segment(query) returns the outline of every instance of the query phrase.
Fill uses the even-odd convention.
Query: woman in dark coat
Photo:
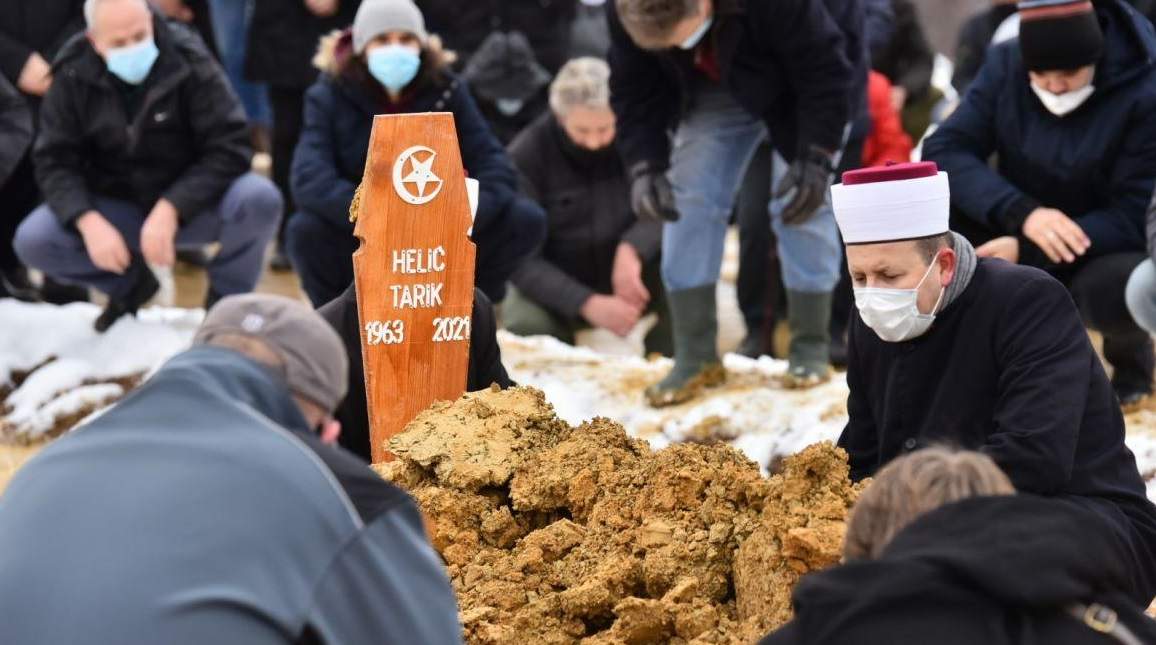
[[[323,74],[306,95],[304,128],[294,156],[291,174],[292,190],[299,212],[291,218],[287,231],[287,250],[310,299],[317,307],[337,297],[354,280],[351,256],[358,246],[348,212],[355,190],[363,176],[374,114],[453,112],[463,161],[468,175],[480,182],[480,195],[472,237],[477,247],[476,284],[493,302],[502,300],[508,278],[543,238],[546,217],[540,206],[517,194],[516,173],[506,153],[479,112],[466,84],[448,69],[448,59],[437,38],[426,34],[422,17],[410,0],[365,0],[351,30],[325,39],[318,57]],[[369,69],[367,53],[379,49],[395,59],[385,62],[389,70],[377,72],[395,87],[390,88]],[[414,61],[404,60],[406,50],[417,53]]]
[[[342,426],[339,442],[341,446],[367,461],[371,460],[371,452],[361,338],[355,286],[351,284],[339,297],[320,308],[318,312],[338,333],[344,342],[349,360],[349,389],[335,416]],[[503,388],[510,387],[512,383],[501,360],[501,353],[496,338],[497,327],[492,304],[481,290],[476,289],[471,324],[471,338],[466,390],[471,392],[483,389],[495,384]]]
[[[982,254],[1042,267],[1068,286],[1087,324],[1104,333],[1104,355],[1114,368],[1113,385],[1122,403],[1133,403],[1151,392],[1153,349],[1150,337],[1134,323],[1125,306],[1124,287],[1132,270],[1146,258],[1145,214],[1156,180],[1156,67],[1156,33],[1146,19],[1120,0],[1101,0],[1082,23],[1023,18],[1019,39],[994,48],[961,105],[926,143],[923,154],[950,175],[954,228],[978,245],[999,238],[977,249]],[[1055,1],[1060,10],[1081,3]],[[998,160],[994,168],[987,162],[994,153]]]

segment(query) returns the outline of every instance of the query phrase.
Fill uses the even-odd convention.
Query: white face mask
[[[678,46],[684,50],[689,50],[694,49],[698,45],[708,32],[713,23],[713,16],[708,16],[701,26],[682,43]]]
[[[930,274],[937,262],[938,256],[931,264],[915,289],[859,288],[854,288],[854,295],[857,308],[864,323],[886,342],[902,342],[916,338],[926,333],[935,319],[935,315],[944,297],[945,289],[941,287],[939,298],[929,314],[920,313],[917,306],[919,288]]]
[[[1062,117],[1074,111],[1089,99],[1095,90],[1094,85],[1090,84],[1083,88],[1058,95],[1031,84],[1032,89],[1047,110],[1058,117]]]

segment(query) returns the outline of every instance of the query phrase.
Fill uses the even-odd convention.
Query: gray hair
[[[90,30],[93,27],[96,9],[98,4],[106,0],[84,0],[83,9],[83,13],[86,25]],[[139,0],[145,7],[147,9],[151,10],[148,0]]]
[[[550,86],[549,105],[556,115],[563,116],[570,110],[577,107],[585,107],[595,109],[608,108],[610,104],[610,91],[609,87],[610,69],[605,61],[592,57],[581,57],[569,61],[563,66]]]

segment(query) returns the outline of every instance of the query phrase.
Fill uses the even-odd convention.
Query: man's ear
[[[952,282],[957,267],[958,257],[953,248],[946,247],[940,251],[937,260],[940,267],[941,282],[941,286],[945,287]]]

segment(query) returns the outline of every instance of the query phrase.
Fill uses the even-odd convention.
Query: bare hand
[[[1019,240],[1013,236],[1003,236],[992,240],[982,245],[976,249],[976,254],[980,257],[997,258],[1002,259],[1014,264],[1018,262],[1020,249],[1019,248]]]
[[[317,17],[329,17],[337,13],[339,0],[304,0],[306,8]]]
[[[94,265],[100,269],[122,275],[131,264],[131,255],[120,232],[97,211],[88,211],[77,219],[76,226],[82,236],[88,254]]]
[[[894,85],[891,90],[891,102],[896,112],[902,112],[905,106],[907,98],[907,92],[905,88],[899,85]]]
[[[162,198],[156,204],[146,219],[141,230],[141,249],[145,259],[149,264],[164,267],[172,266],[175,261],[175,240],[179,224],[177,209],[167,200]]]
[[[194,12],[185,4],[184,0],[149,0],[152,5],[162,14],[171,19],[186,23],[190,23],[194,18]]]
[[[1042,249],[1052,262],[1057,263],[1062,262],[1071,263],[1084,254],[1090,246],[1090,240],[1079,226],[1065,214],[1059,210],[1041,207],[1033,211],[1025,221],[1022,230],[1025,236]]]
[[[606,329],[621,337],[626,337],[638,322],[642,313],[641,308],[634,305],[619,297],[596,294],[587,299],[581,310],[581,315],[589,322],[596,327]]]
[[[614,295],[641,309],[645,309],[650,300],[650,295],[642,280],[642,262],[637,252],[631,244],[625,242],[618,244],[612,271],[612,283]]]
[[[37,96],[43,96],[48,90],[52,82],[51,66],[39,53],[33,52],[26,61],[18,78],[17,87],[26,94]]]

